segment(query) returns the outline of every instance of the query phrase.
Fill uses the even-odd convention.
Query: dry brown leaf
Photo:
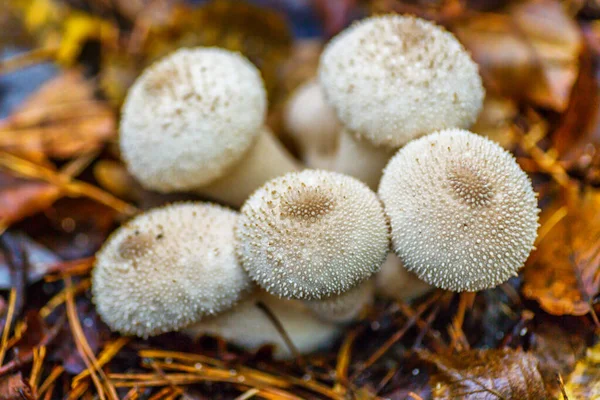
[[[420,350],[416,352],[420,359],[435,367],[437,373],[431,376],[430,382],[433,392],[433,399],[456,399],[477,400],[516,399],[545,400],[549,398],[538,368],[538,363],[535,357],[520,350],[504,349],[500,350],[472,350],[455,354],[451,356],[437,355],[426,350]]]
[[[33,400],[37,397],[33,393],[32,389],[28,382],[23,379],[21,373],[17,373],[12,375],[6,376],[0,380],[0,400]]]
[[[584,315],[592,310],[591,305],[594,298],[600,291],[600,192],[588,190],[584,195],[577,195],[567,201],[567,205],[551,207],[542,212],[539,244],[527,263],[524,272],[524,281],[523,292],[525,296],[537,300],[545,311],[555,315]]]
[[[588,349],[586,357],[578,362],[572,374],[566,379],[565,386],[565,391],[570,400],[575,400],[600,399],[600,342],[594,346]]]
[[[34,214],[48,207],[62,195],[59,188],[46,182],[19,179],[5,173],[0,172],[0,212],[0,231],[13,223],[26,217]]]
[[[69,71],[55,78],[44,85],[15,112],[8,118],[0,122],[0,149],[13,153],[29,156],[29,158],[41,159],[45,156],[61,158],[66,158],[99,148],[103,143],[116,136],[116,117],[110,107],[103,102],[94,98],[94,86],[77,71]]]
[[[547,319],[538,324],[531,334],[531,341],[529,350],[539,361],[539,370],[544,380],[549,391],[555,393],[559,391],[559,386],[556,378],[558,373],[564,377],[571,373],[575,367],[576,363],[584,356],[587,348],[586,334],[591,331],[590,327],[579,321],[574,319],[559,324],[553,323]]]
[[[582,38],[580,30],[574,20],[566,14],[559,1],[551,0],[536,0],[516,4],[505,13],[490,13],[478,14],[453,26],[453,30],[470,51],[480,67],[487,88],[496,93],[530,101],[538,105],[562,112],[568,105],[571,90],[579,71],[578,58],[582,48]]]

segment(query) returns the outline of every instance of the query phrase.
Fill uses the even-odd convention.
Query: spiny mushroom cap
[[[110,237],[98,253],[92,279],[92,290],[99,315],[113,330],[145,337],[179,329],[209,315],[214,315],[232,307],[251,286],[249,279],[235,258],[233,230],[238,217],[237,213],[219,206],[202,203],[180,203],[150,211],[137,217],[121,227]]]
[[[346,292],[339,295],[317,300],[307,300],[304,303],[313,313],[323,320],[338,323],[345,323],[354,320],[367,306],[371,304],[374,298],[374,280],[371,279],[358,285]]]
[[[484,91],[477,67],[465,49],[451,33],[430,22],[411,16],[389,15],[369,18],[355,24],[338,35],[328,44],[321,57],[319,68],[319,77],[327,99],[336,110],[339,118],[345,126],[359,136],[364,136],[377,146],[396,148],[419,136],[441,129],[456,127],[466,128],[474,122],[482,106]]]
[[[306,170],[298,173],[291,173],[272,180],[256,191],[246,202],[242,208],[236,231],[236,250],[241,263],[253,280],[271,294],[286,298],[305,299],[315,299],[340,294],[350,289],[376,272],[383,262],[389,248],[388,226],[381,204],[375,194],[358,180],[342,174],[317,170]]]
[[[274,351],[274,357],[278,359],[289,359],[294,357],[281,335],[267,316],[256,304],[257,299],[262,301],[281,323],[292,342],[301,354],[307,354],[328,347],[340,334],[342,330],[340,326],[320,319],[313,315],[300,301],[280,299],[261,292],[256,299],[250,299],[242,302],[231,310],[214,318],[204,320],[185,329],[184,333],[195,337],[205,334],[216,335],[249,351],[254,351],[265,345],[271,344],[275,346]]]
[[[266,110],[266,93],[258,70],[242,55],[218,48],[195,48],[178,50],[145,70],[130,89],[123,107],[120,128],[120,145],[122,154],[130,171],[145,187],[163,192],[193,190],[210,183],[223,175],[231,167],[239,161],[255,140],[264,121]]]
[[[467,131],[454,129],[435,133],[410,143],[399,151],[386,166],[379,190],[379,194],[391,223],[393,248],[407,269],[413,271],[424,281],[441,288],[456,291],[476,291],[496,286],[515,276],[531,252],[537,233],[539,212],[535,194],[528,176],[522,171],[511,154],[492,141]]]

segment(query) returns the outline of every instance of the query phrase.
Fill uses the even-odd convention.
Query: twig
[[[302,369],[306,364],[303,357],[294,344],[280,321],[277,317],[262,301],[258,301],[256,305],[267,317],[279,333],[283,339],[291,353],[293,354],[296,362]]]
[[[70,276],[65,279],[66,290],[66,305],[69,322],[74,339],[76,347],[88,370],[90,370],[90,375],[97,389],[99,397],[103,400],[106,398],[100,378],[103,379],[108,390],[108,394],[111,399],[118,400],[118,396],[115,389],[105,375],[101,368],[98,366],[97,361],[88,343],[80,323],[75,304],[72,282]]]
[[[0,351],[0,367],[3,363],[4,359],[6,353],[7,347],[8,338],[11,326],[13,314],[14,314],[16,298],[16,289],[12,288],[10,292],[9,304],[6,321],[3,328]]]
[[[406,322],[404,326],[385,342],[376,352],[372,354],[364,364],[351,376],[350,381],[354,381],[358,376],[377,361],[381,357],[396,343],[401,339],[412,326],[414,326],[417,320],[429,307],[435,301],[442,295],[439,291],[422,304],[419,307],[416,313]]]

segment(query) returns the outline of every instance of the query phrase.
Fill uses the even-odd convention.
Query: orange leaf
[[[538,105],[560,111],[567,107],[572,87],[577,77],[579,69],[578,58],[582,48],[582,35],[575,21],[567,15],[558,1],[552,0],[543,0],[520,3],[508,9],[507,13],[495,13],[478,14],[453,27],[458,37],[472,53],[473,57],[479,64],[487,88],[496,93],[525,99]]]
[[[542,225],[539,231],[544,233],[538,245],[537,251],[532,254],[525,269],[523,292],[525,296],[537,300],[545,311],[555,315],[584,315],[592,310],[591,303],[600,290],[600,193],[590,191],[580,197],[568,201],[565,208],[555,207],[545,210],[541,217]]]
[[[507,349],[493,350],[474,350],[458,353],[451,356],[438,355],[425,350],[416,351],[419,358],[435,367],[438,373],[432,376],[430,382],[433,392],[433,399],[466,399],[470,400],[485,399],[525,399],[544,400],[549,398],[539,371],[537,359],[533,355],[517,350]]]
[[[78,72],[70,71],[61,75],[42,86],[39,91],[26,101],[21,108],[0,123],[0,149],[19,154],[33,156],[41,158],[45,155],[50,157],[67,158],[99,148],[106,141],[116,136],[116,124],[114,112],[103,102],[94,98],[94,86]]]

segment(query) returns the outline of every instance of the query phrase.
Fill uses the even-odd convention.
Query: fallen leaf
[[[577,24],[564,10],[560,2],[553,0],[521,2],[511,7],[505,13],[481,13],[465,20],[459,20],[452,28],[459,38],[471,52],[474,59],[480,66],[482,76],[488,89],[496,93],[530,101],[540,106],[562,111],[567,107],[571,91],[579,70],[578,58],[582,48],[582,36]]]
[[[470,400],[515,399],[545,400],[549,398],[539,371],[537,359],[532,355],[520,350],[503,349],[499,350],[473,350],[457,353],[451,356],[438,355],[425,350],[418,350],[417,354],[420,359],[436,368],[437,373],[431,376],[430,382],[433,392],[433,399],[463,399]]]
[[[567,200],[567,205],[557,205],[544,210],[541,216],[541,236],[536,250],[530,257],[524,270],[524,278],[523,293],[526,297],[537,300],[545,311],[554,315],[584,315],[592,310],[591,304],[600,291],[600,193],[590,189],[581,195],[575,195]]]
[[[593,347],[589,348],[587,351],[586,357],[578,362],[572,374],[565,380],[565,391],[570,400],[575,400],[600,399],[600,342]]]
[[[562,321],[558,323],[554,323],[549,320],[542,320],[531,333],[530,345],[529,350],[539,361],[539,370],[546,384],[549,391],[553,393],[558,393],[559,389],[557,378],[557,373],[564,377],[569,375],[573,370],[577,362],[586,355],[587,342],[585,336],[592,331],[588,325],[587,328],[583,322],[575,321]]]
[[[28,382],[24,380],[21,373],[17,373],[12,375],[6,376],[0,379],[0,400],[33,400],[36,398],[33,393],[32,389]]]
[[[46,83],[15,112],[5,120],[0,121],[0,149],[6,151],[39,159],[45,157],[67,158],[100,148],[106,141],[116,137],[116,116],[108,105],[94,97],[95,87],[77,71],[68,71]]]
[[[21,232],[15,233],[11,233],[20,243],[26,255],[28,264],[27,273],[27,282],[32,283],[38,281],[47,273],[52,270],[55,265],[61,261],[59,257],[48,249],[35,241],[25,234]],[[12,285],[9,268],[4,253],[0,253],[0,289],[9,289]]]
[[[21,179],[12,176],[0,171],[0,230],[7,227],[13,223],[38,212],[48,207],[62,195],[60,189],[53,185],[44,182]]]

